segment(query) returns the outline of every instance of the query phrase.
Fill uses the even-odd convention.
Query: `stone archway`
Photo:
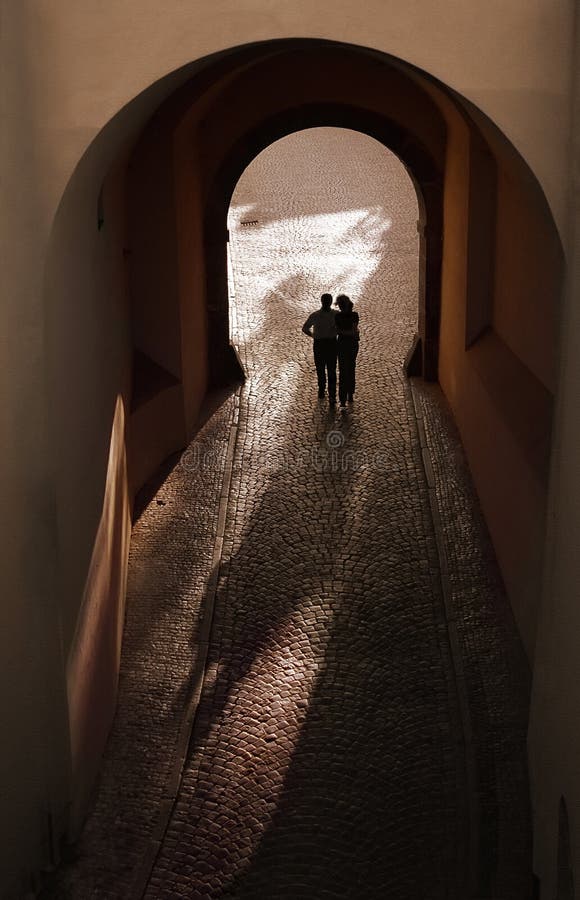
[[[85,586],[102,507],[113,414],[120,395],[128,412],[129,475],[133,493],[170,453],[183,447],[191,437],[208,383],[229,377],[225,221],[231,192],[244,166],[274,139],[316,123],[360,129],[385,144],[401,158],[418,187],[425,211],[425,303],[419,327],[423,341],[422,374],[441,381],[457,419],[517,618],[531,654],[540,581],[552,403],[555,381],[557,304],[563,257],[554,223],[537,181],[512,146],[484,116],[426,73],[383,53],[319,40],[281,40],[232,48],[167,76],[119,112],[88,149],[65,192],[53,228],[48,255],[46,286],[51,423],[62,560],[64,653],[73,652],[81,606],[95,604],[109,610],[105,621],[119,623],[119,596],[85,596]],[[137,403],[140,375],[132,364],[136,350],[145,351],[157,366],[143,402]],[[165,258],[160,264],[156,228],[168,224]],[[95,659],[104,636],[96,632],[83,637]],[[109,672],[108,717],[114,712],[116,675]],[[166,361],[159,343],[165,334],[173,342]],[[79,760],[80,770],[93,770],[94,761]],[[518,246],[508,239],[516,231]]]
[[[228,316],[227,299],[226,245],[227,237],[224,224],[234,188],[246,167],[260,152],[280,138],[304,129],[321,126],[346,128],[363,133],[377,140],[396,155],[405,165],[416,188],[420,213],[420,257],[424,273],[420,281],[419,312],[419,335],[422,347],[414,366],[414,374],[422,374],[430,380],[437,380],[438,348],[441,293],[443,177],[429,151],[395,123],[385,118],[351,107],[336,105],[312,105],[286,111],[269,119],[256,129],[240,138],[223,163],[215,178],[207,200],[204,231],[207,266],[207,292],[211,343],[216,350],[214,374],[215,379],[228,354],[226,345]]]

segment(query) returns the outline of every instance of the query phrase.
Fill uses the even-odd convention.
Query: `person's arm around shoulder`
[[[302,332],[311,338],[313,338],[312,328],[314,323],[314,314],[311,314],[306,321],[302,327]]]

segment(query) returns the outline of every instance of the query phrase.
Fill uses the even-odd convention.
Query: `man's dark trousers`
[[[324,393],[326,386],[327,376],[328,378],[328,391],[329,399],[335,399],[336,393],[337,340],[335,338],[314,339],[313,343],[314,357],[318,380],[318,387],[320,395]]]

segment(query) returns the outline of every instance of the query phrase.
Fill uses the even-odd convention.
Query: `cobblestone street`
[[[294,134],[256,159],[237,186],[230,213],[233,337],[247,374],[246,383],[214,410],[141,515],[133,536],[119,709],[104,763],[96,804],[79,845],[79,858],[60,870],[43,897],[72,898],[384,898],[388,900],[526,900],[532,893],[525,751],[528,671],[452,419],[438,387],[405,378],[402,364],[417,329],[418,264],[417,203],[413,185],[399,161],[368,137],[335,128]],[[324,291],[348,293],[360,315],[361,342],[354,402],[343,411],[318,398],[311,343],[300,328]]]

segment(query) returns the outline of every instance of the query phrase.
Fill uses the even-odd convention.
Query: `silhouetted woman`
[[[344,407],[347,401],[352,402],[354,397],[355,389],[355,377],[356,359],[359,347],[359,314],[353,310],[353,303],[347,295],[342,294],[337,297],[336,301],[339,311],[336,315],[335,319],[338,337],[339,393],[340,406]]]

